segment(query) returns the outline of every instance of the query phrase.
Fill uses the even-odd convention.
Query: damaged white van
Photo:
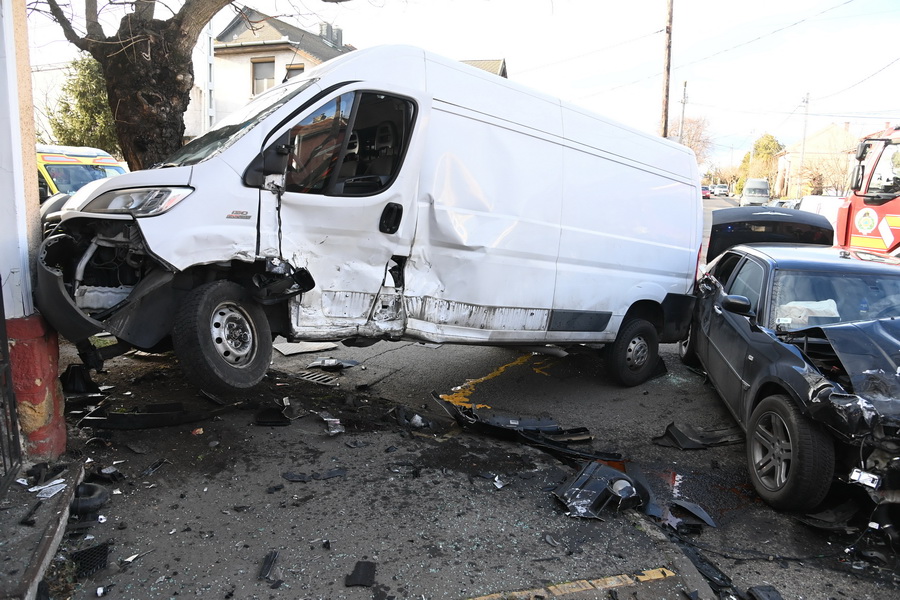
[[[409,47],[389,46],[351,52],[257,96],[243,109],[154,168],[88,184],[73,195],[58,215],[59,224],[40,249],[36,298],[43,315],[63,336],[76,343],[84,363],[99,369],[103,360],[130,347],[151,350],[172,344],[183,368],[205,390],[230,391],[250,388],[262,380],[270,363],[274,334],[293,340],[341,340],[350,345],[383,339],[494,345],[606,343],[606,363],[613,378],[625,385],[641,384],[657,369],[658,343],[685,338],[691,314],[691,292],[703,234],[697,162],[690,149],[631,129],[477,69]],[[88,338],[104,330],[118,338],[118,345],[95,350]]]

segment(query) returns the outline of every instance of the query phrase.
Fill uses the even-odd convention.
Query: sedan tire
[[[825,431],[804,417],[797,406],[785,395],[774,395],[766,398],[755,408],[748,424],[746,450],[750,477],[757,492],[765,501],[776,509],[799,511],[812,509],[822,502],[830,488],[834,472],[834,443]]]
[[[230,281],[222,280],[205,284],[191,291],[177,313],[173,335],[175,352],[188,379],[207,391],[225,393],[240,391],[254,387],[262,380],[268,369],[272,353],[272,336],[268,321],[263,310],[240,285]]]

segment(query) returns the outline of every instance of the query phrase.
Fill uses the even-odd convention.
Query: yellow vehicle
[[[125,173],[128,171],[127,167],[105,151],[95,148],[38,144],[36,148],[39,186],[39,195],[41,204],[49,197],[58,193],[72,194],[90,181],[101,179]]]

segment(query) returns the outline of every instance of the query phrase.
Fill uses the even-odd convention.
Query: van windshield
[[[221,120],[212,130],[188,143],[172,155],[160,167],[184,166],[196,164],[218,154],[232,145],[258,124],[293,98],[311,86],[318,79],[309,79],[298,85],[277,86],[256,97],[241,109]]]

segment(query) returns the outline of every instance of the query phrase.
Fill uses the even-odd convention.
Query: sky
[[[851,132],[860,136],[882,130],[887,122],[900,125],[900,48],[895,35],[900,28],[900,0],[686,0],[673,0],[673,14],[669,122],[685,117],[705,119],[714,145],[706,168],[739,164],[754,140],[769,132],[787,146],[833,123],[849,123]],[[659,133],[661,120],[667,0],[353,0],[337,3],[314,0],[256,0],[245,4],[316,33],[321,21],[343,29],[343,42],[361,48],[393,43],[412,44],[454,59],[505,59],[511,80],[579,105],[642,131]],[[32,64],[55,61],[72,51],[53,24],[30,18]],[[230,7],[214,19],[212,29],[217,34],[235,15]],[[119,19],[110,17],[106,31],[111,34]]]

